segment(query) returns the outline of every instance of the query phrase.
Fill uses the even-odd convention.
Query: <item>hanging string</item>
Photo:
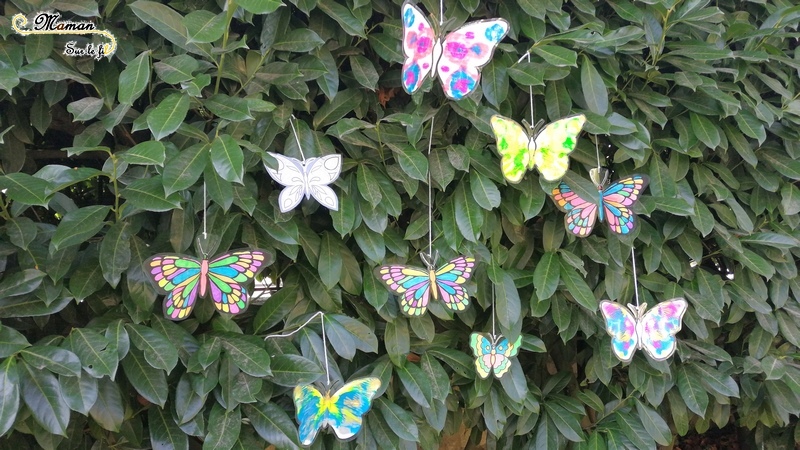
[[[595,140],[596,148],[597,168],[599,173],[601,169],[601,164],[599,148],[599,136],[596,136]]]
[[[323,345],[323,355],[326,378],[326,386],[330,386],[330,372],[327,354],[328,350],[327,345],[327,340],[324,322],[324,312],[318,311],[310,317],[302,324],[293,331],[288,333],[271,335],[265,337],[264,340],[272,338],[283,338],[292,336],[304,328],[317,317],[321,317],[321,329]]]
[[[427,176],[428,192],[428,235],[429,239],[428,254],[429,262],[431,265],[435,264],[433,256],[433,251],[432,247],[433,239],[433,204],[432,181],[430,167],[429,168]],[[429,162],[432,147],[434,123],[435,115],[431,119],[431,127],[429,136],[429,140],[427,152]]]
[[[530,127],[532,131],[535,123],[535,110],[533,93],[532,86],[528,86],[529,99],[530,117]],[[528,51],[520,57],[515,64],[518,64],[526,59],[529,64],[531,62],[530,51]]]
[[[207,195],[206,182],[204,178],[203,183],[203,231],[202,233],[204,241],[207,239]],[[201,251],[202,253],[202,246]]]
[[[491,304],[492,310],[492,340],[496,339],[496,311],[495,292],[496,286],[490,281],[492,288],[491,290],[492,294],[492,300]]]
[[[301,157],[304,163],[305,163],[306,159],[300,143],[299,136],[292,120],[297,121],[296,117],[292,114],[290,119],[289,122],[299,151],[301,155]]]
[[[440,10],[439,18],[440,17],[439,23],[440,27],[443,25],[444,21],[444,0],[440,0],[439,4]],[[440,32],[442,31],[440,30],[439,30]]]
[[[634,288],[635,300],[637,312],[640,304],[639,300],[638,287],[638,282],[636,264],[636,260],[635,251],[633,247],[631,248],[632,260],[633,275],[634,283]]]

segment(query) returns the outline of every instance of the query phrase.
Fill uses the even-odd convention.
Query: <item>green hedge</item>
[[[317,325],[286,339],[263,341],[263,337],[297,325],[318,310],[326,311],[334,379],[374,374],[384,385],[354,445],[365,448],[436,448],[442,437],[466,428],[474,445],[485,436],[490,448],[651,448],[673,444],[679,436],[732,424],[743,429],[757,448],[792,448],[800,439],[800,327],[800,187],[800,8],[788,0],[502,1],[446,0],[446,29],[477,18],[504,17],[512,23],[510,32],[483,73],[480,90],[461,102],[446,101],[440,87],[428,82],[424,92],[409,96],[399,88],[402,63],[400,5],[384,0],[345,0],[147,1],[6,1],[0,46],[0,272],[0,444],[16,448],[242,448],[293,448],[298,444],[290,387],[321,377],[323,348]],[[635,236],[620,238],[601,226],[586,240],[565,235],[562,214],[545,195],[550,185],[530,172],[518,186],[503,182],[488,120],[495,113],[529,121],[528,86],[534,90],[536,119],[554,120],[579,111],[589,118],[566,179],[586,189],[597,145],[616,177],[639,172],[652,180],[637,209],[642,222]],[[140,263],[157,252],[199,254],[192,241],[202,232],[203,182],[207,183],[210,254],[249,245],[273,251],[276,261],[264,273],[280,287],[234,320],[214,313],[209,301],[201,301],[192,318],[177,324],[161,318],[161,299],[147,281]],[[433,178],[435,247],[445,258],[460,253],[478,257],[471,308],[453,317],[436,303],[422,319],[406,319],[371,271],[386,261],[416,264],[427,247],[427,170]],[[660,364],[638,354],[628,366],[615,360],[596,305],[602,298],[628,303],[633,297],[631,246],[637,249],[641,295],[649,304],[684,295],[690,304],[675,357]],[[263,170],[266,150],[298,156],[288,120],[297,116],[299,137],[306,155],[344,154],[343,174],[335,185],[342,207],[333,213],[311,201],[284,215],[277,210],[278,187]],[[51,9],[113,32],[120,46],[110,60],[63,56],[68,36],[19,36],[11,30],[11,15]],[[468,345],[470,332],[490,330],[491,286],[495,286],[499,327],[506,336],[524,336],[518,363],[502,381],[478,379]],[[343,446],[327,434],[315,448]],[[424,0],[422,7],[438,16],[438,3]],[[433,117],[433,152],[425,155]],[[531,62],[516,62],[530,48]]]

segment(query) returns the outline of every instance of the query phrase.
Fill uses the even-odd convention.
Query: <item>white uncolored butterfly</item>
[[[270,152],[269,155],[276,159],[278,163],[277,169],[273,169],[265,165],[268,174],[276,181],[285,187],[280,193],[278,202],[280,211],[284,213],[293,209],[301,202],[304,197],[308,199],[313,196],[320,204],[332,210],[338,210],[338,198],[333,190],[328,186],[339,177],[342,165],[342,157],[339,153],[315,158],[308,158],[303,161],[290,157]]]

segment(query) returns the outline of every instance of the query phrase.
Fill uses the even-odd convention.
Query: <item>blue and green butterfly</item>
[[[331,428],[338,439],[343,440],[348,440],[354,437],[361,429],[363,422],[362,418],[370,408],[373,399],[381,386],[381,380],[375,377],[365,377],[348,382],[333,394],[328,390],[324,394],[312,385],[295,386],[293,396],[299,428],[300,443],[304,446],[310,446],[314,441],[319,431],[327,425]]]
[[[511,369],[511,359],[517,355],[521,346],[521,335],[514,343],[509,343],[508,339],[500,335],[496,336],[492,334],[472,333],[470,337],[470,345],[476,358],[475,363],[477,373],[483,379],[488,378],[493,371],[495,377],[499,379]]]

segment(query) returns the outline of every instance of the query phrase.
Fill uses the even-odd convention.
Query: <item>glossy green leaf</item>
[[[150,65],[150,51],[144,51],[131,61],[120,74],[119,79],[118,99],[120,103],[131,105],[141,96],[147,87],[150,81],[151,70]]]

